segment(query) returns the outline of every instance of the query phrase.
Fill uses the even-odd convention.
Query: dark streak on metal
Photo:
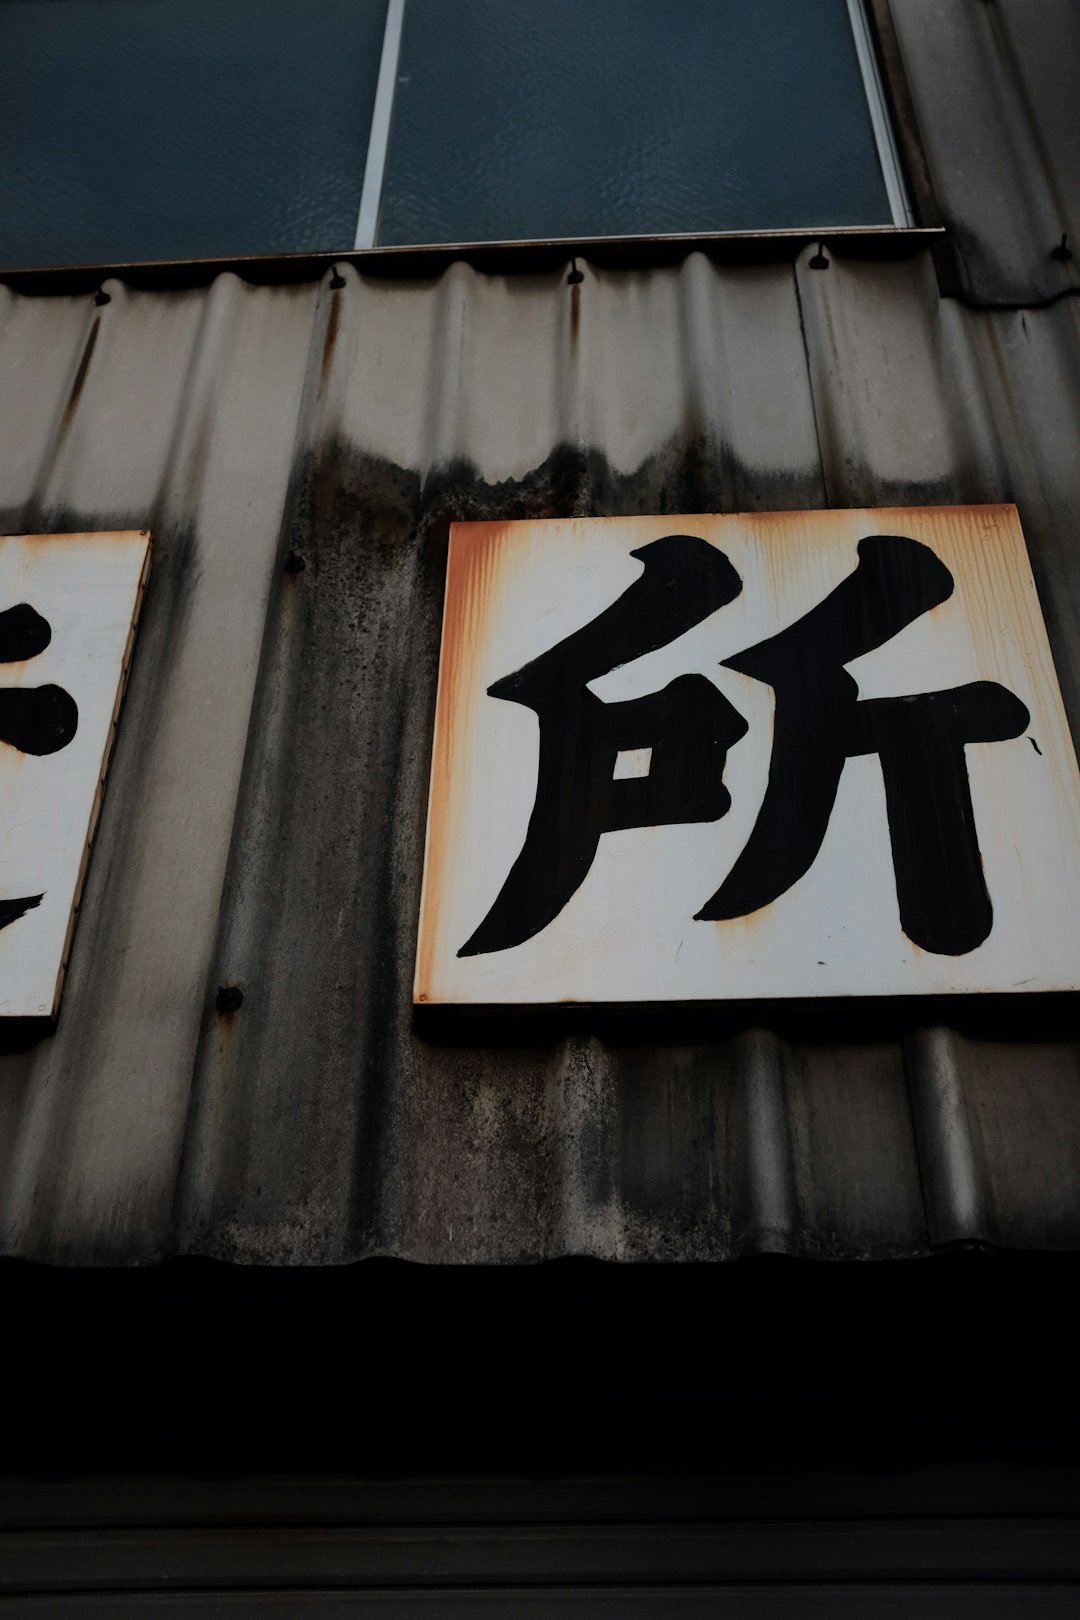
[[[341,293],[335,289],[331,294],[321,355],[320,368],[320,392],[324,389],[330,372],[339,331],[341,316]]]
[[[58,442],[64,437],[81,397],[98,340],[101,321],[101,316],[95,315],[83,349],[62,415],[57,437]]]
[[[925,136],[920,126],[889,0],[869,0],[869,21],[889,113],[894,131],[898,137],[905,176],[918,223],[926,227],[940,227],[943,221],[928,162]]]
[[[815,368],[811,359],[807,335],[805,314],[797,270],[791,272],[794,295],[798,312],[799,325],[817,448],[820,483],[820,504],[829,508],[835,504],[835,497],[830,487],[828,462],[825,453],[819,407],[815,385]]]

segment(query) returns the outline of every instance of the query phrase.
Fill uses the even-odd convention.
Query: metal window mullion
[[[905,188],[901,165],[874,53],[872,41],[862,0],[846,0],[853,37],[893,224],[901,228],[914,225],[915,221]]]
[[[375,246],[387,159],[394,98],[396,89],[401,46],[405,0],[388,0],[381,58],[372,115],[362,191],[354,244],[356,250]]]

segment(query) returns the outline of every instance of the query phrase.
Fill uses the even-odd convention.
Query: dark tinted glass
[[[892,223],[844,0],[408,0],[379,241],[393,244]]]
[[[387,0],[0,0],[0,55],[4,79],[0,181],[0,265],[87,263],[351,247],[355,232]]]

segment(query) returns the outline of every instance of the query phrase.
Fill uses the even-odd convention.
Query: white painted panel
[[[0,834],[0,1017],[37,1017],[55,1015],[91,838],[97,817],[141,599],[149,566],[150,538],[145,530],[113,533],[13,536],[0,539]],[[28,635],[30,656],[12,656],[26,649],[15,643]],[[28,712],[38,719],[28,731],[25,721]]]
[[[490,1004],[608,1003],[1072,989],[1080,987],[1080,780],[1016,508],[994,506],[456,525],[451,535],[415,996],[420,1002]],[[982,937],[946,947],[902,918],[895,853],[912,795],[903,771],[889,816],[881,752],[849,753],[819,847],[808,868],[764,905],[721,921],[694,920],[730,874],[754,830],[778,756],[772,745],[780,699],[766,680],[721,665],[801,620],[860,566],[859,542],[875,535],[893,559],[921,545],[952,575],[942,598],[847,665],[860,704],[993,683],[991,706],[1007,715],[998,740],[960,743],[975,824],[968,846],[991,905]],[[526,840],[538,787],[540,722],[531,706],[487,691],[595,620],[647,571],[634,551],[669,535],[698,537],[722,551],[739,575],[739,594],[683,633],[587,683],[605,705],[640,699],[687,675],[702,677],[727,700],[745,734],[729,743],[722,779],[732,798],[726,815],[603,832],[580,885],[549,922],[518,942],[459,955],[490,912]],[[560,786],[558,836],[565,840],[591,811],[586,789],[566,779]],[[620,756],[653,740],[643,735],[626,739],[612,775],[625,792],[662,768],[654,747],[648,770],[629,770]],[[933,791],[913,806],[927,827],[957,814]],[[786,779],[791,823],[799,825],[809,781]],[[695,780],[706,780],[715,751],[695,761],[693,739],[687,753]],[[783,842],[770,846],[764,868],[785,858]],[[932,911],[940,904],[940,884],[919,902]],[[909,715],[912,706],[893,703],[888,716]]]

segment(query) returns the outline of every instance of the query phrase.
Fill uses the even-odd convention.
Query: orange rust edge
[[[428,1003],[443,999],[433,994],[433,975],[440,904],[447,875],[448,849],[452,832],[450,790],[453,779],[455,743],[465,746],[464,726],[475,687],[482,634],[497,583],[501,559],[497,555],[505,530],[534,527],[536,523],[504,522],[453,524],[450,537],[433,745],[419,939],[413,1002]],[[805,539],[835,519],[863,521],[872,528],[918,527],[926,538],[941,532],[963,548],[968,545],[1018,544],[1018,556],[1031,572],[1021,518],[1014,502],[922,506],[806,509],[764,513],[680,514],[585,520],[586,528],[606,522],[635,527],[660,520],[671,526],[683,521],[709,527],[708,539],[722,545],[724,528],[741,521],[763,542],[763,559],[770,575],[776,562],[786,571],[791,559],[777,557],[767,540],[785,530],[792,540]]]
[[[56,541],[70,542],[80,540],[103,542],[115,541],[128,543],[133,537],[151,539],[150,531],[145,529],[129,530],[111,531],[75,531],[35,532],[0,536],[0,540],[35,544]]]
[[[433,976],[440,903],[448,873],[451,797],[456,742],[464,748],[463,719],[470,689],[474,685],[480,642],[498,572],[497,553],[509,522],[501,521],[452,524],[450,529],[429,793],[427,829],[420,911],[420,923],[413,996],[414,1004],[433,1001]]]

